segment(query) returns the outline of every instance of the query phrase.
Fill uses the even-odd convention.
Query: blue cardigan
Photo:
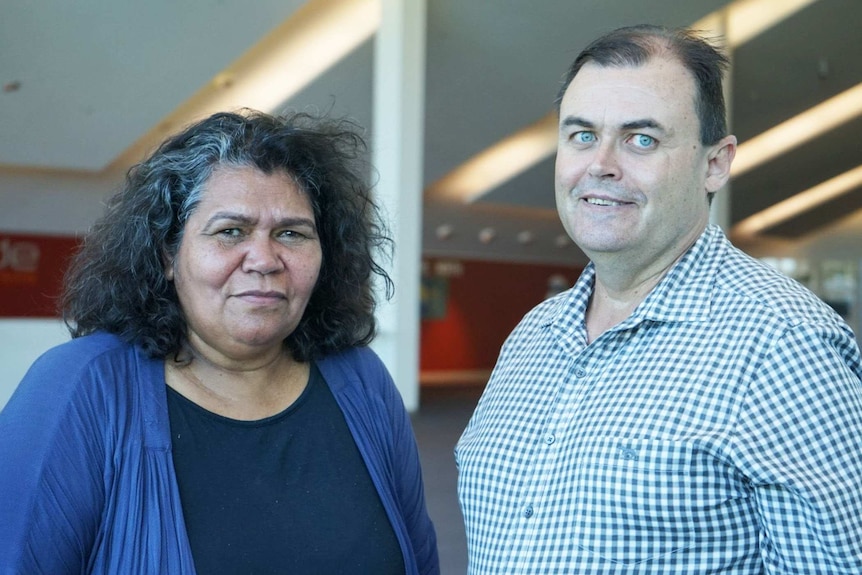
[[[163,360],[151,358],[112,335],[99,334],[78,338],[50,350],[35,362],[0,415],[0,575],[21,574],[195,574],[181,508],[172,457]],[[435,531],[426,511],[419,458],[411,425],[400,397],[380,359],[368,348],[356,348],[321,360],[317,364],[343,412],[402,547],[407,574],[439,574]]]

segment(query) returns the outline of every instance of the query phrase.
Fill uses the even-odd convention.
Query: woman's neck
[[[165,364],[166,383],[173,389],[193,402],[210,411],[233,419],[248,420],[257,420],[279,413],[288,407],[300,396],[308,381],[309,364],[295,361],[286,350],[268,361],[215,363],[203,355],[190,352],[188,361],[178,362],[168,359]]]

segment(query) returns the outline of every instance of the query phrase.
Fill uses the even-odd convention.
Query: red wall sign
[[[428,293],[423,293],[423,317],[421,324],[420,369],[424,372],[436,372],[470,370],[490,370],[495,364],[500,348],[506,337],[527,312],[547,297],[554,281],[561,278],[565,288],[574,284],[583,269],[579,266],[571,266],[482,261],[476,260],[459,260],[456,265],[458,273],[446,278],[445,286],[424,285]],[[427,268],[432,271],[440,266],[436,259],[426,259]]]
[[[11,234],[0,233],[0,317],[60,317],[57,308],[57,299],[61,292],[62,280],[69,260],[79,246],[79,239],[73,236],[50,236]]]

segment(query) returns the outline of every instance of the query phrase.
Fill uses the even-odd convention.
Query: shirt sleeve
[[[797,573],[833,575],[862,573],[862,410],[862,388],[858,348],[849,331],[833,325],[801,325],[790,329],[778,339],[758,370],[739,419],[736,454],[751,483],[760,517],[762,559],[770,575]]]
[[[0,415],[0,560],[0,574],[18,573],[59,575],[85,572],[104,504],[104,447],[100,439],[100,403],[98,398],[75,392],[79,378],[65,353],[49,353],[33,365]]]

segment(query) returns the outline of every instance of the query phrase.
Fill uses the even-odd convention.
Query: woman
[[[68,274],[62,305],[73,340],[46,353],[31,368],[0,417],[0,573],[374,573],[439,573],[435,533],[426,511],[418,455],[408,416],[383,364],[366,346],[375,333],[372,278],[379,276],[390,293],[391,281],[372,256],[389,242],[359,164],[364,144],[349,124],[298,115],[282,117],[248,112],[215,114],[167,141],[147,160],[130,170],[125,186],[90,233]]]

